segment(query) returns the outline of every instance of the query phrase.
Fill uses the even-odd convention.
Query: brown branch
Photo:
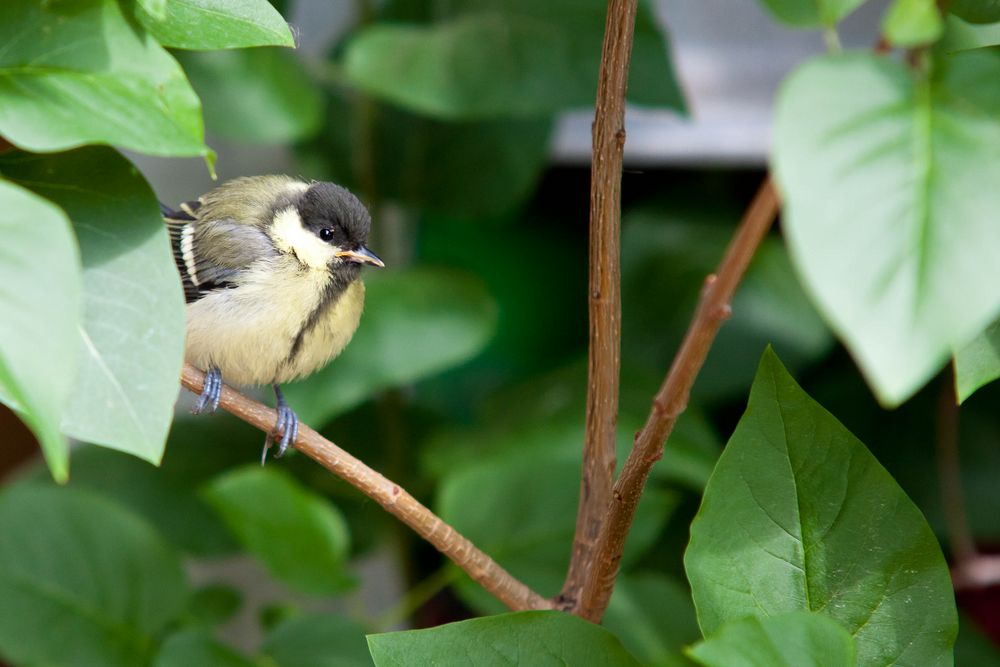
[[[307,426],[301,425],[294,447],[317,462],[379,504],[429,542],[493,595],[513,610],[552,609],[553,604],[514,578],[494,561],[404,490]],[[276,421],[276,411],[245,396],[225,385],[219,402],[222,408],[246,422],[266,432],[272,429]],[[181,384],[192,392],[201,393],[205,374],[189,364],[185,364],[181,376]]]
[[[591,564],[595,545],[610,500],[616,457],[615,446],[619,391],[620,343],[620,222],[621,176],[623,163],[625,98],[638,0],[609,0],[592,133],[592,167],[590,211],[589,348],[586,423],[579,505],[570,566],[558,602],[567,608],[573,606]]]
[[[729,316],[731,299],[751,260],[777,214],[779,203],[777,194],[769,176],[762,184],[728,247],[716,273],[706,279],[694,317],[663,384],[654,399],[651,411],[643,428],[636,436],[633,447],[614,486],[610,505],[596,545],[593,567],[588,573],[574,612],[591,621],[599,622],[610,598],[627,536],[650,469],[662,455],[664,443],[687,405],[691,388],[723,321]]]

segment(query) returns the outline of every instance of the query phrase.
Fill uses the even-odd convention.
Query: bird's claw
[[[205,411],[214,412],[217,410],[220,401],[222,388],[222,377],[221,372],[218,368],[212,367],[206,372],[202,391],[192,411],[193,414],[200,414]]]
[[[262,466],[266,459],[268,451],[273,444],[277,443],[277,449],[273,458],[281,458],[290,446],[294,445],[297,438],[299,427],[299,421],[297,415],[286,403],[280,389],[275,386],[275,392],[277,399],[276,409],[277,413],[277,419],[273,430],[267,435],[261,459]]]

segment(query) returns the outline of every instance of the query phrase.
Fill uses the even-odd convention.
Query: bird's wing
[[[186,202],[176,211],[161,204],[161,211],[170,234],[174,258],[184,286],[186,301],[191,304],[212,291],[234,287],[239,274],[249,268],[256,261],[277,253],[267,234],[257,227],[227,219],[217,220],[204,220],[199,217],[200,202]]]

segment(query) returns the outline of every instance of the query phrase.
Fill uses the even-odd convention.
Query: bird
[[[204,385],[192,411],[197,414],[218,409],[223,381],[236,386],[271,385],[275,395],[277,418],[273,430],[267,434],[261,460],[263,464],[272,445],[277,444],[276,458],[280,458],[297,439],[299,419],[282,394],[280,385],[312,374],[342,352],[359,326],[366,291],[360,277],[362,266],[385,267],[384,262],[367,247],[372,221],[366,206],[349,190],[332,182],[309,182],[280,174],[235,178],[174,209],[161,204],[161,212],[169,233],[174,259],[183,285],[186,304],[185,360],[206,373]]]

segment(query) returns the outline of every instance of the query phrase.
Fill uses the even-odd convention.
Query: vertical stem
[[[946,372],[938,403],[937,426],[937,461],[944,512],[953,560],[958,567],[976,558],[976,550],[968,522],[962,486],[959,451],[959,411],[955,394],[953,372]]]
[[[593,132],[590,222],[589,337],[588,391],[580,500],[570,566],[560,598],[561,604],[572,607],[591,563],[593,551],[610,498],[615,462],[615,438],[618,408],[620,352],[620,216],[621,178],[625,137],[625,98],[638,0],[609,0],[598,85]]]
[[[663,384],[655,397],[645,425],[636,436],[633,447],[613,488],[610,503],[594,549],[592,566],[587,572],[574,612],[593,622],[599,622],[610,599],[628,533],[652,466],[662,457],[664,444],[682,412],[686,409],[691,389],[723,321],[729,316],[731,299],[754,255],[776,216],[779,205],[777,193],[769,177],[762,184],[728,247],[716,273],[706,278],[696,312]]]

